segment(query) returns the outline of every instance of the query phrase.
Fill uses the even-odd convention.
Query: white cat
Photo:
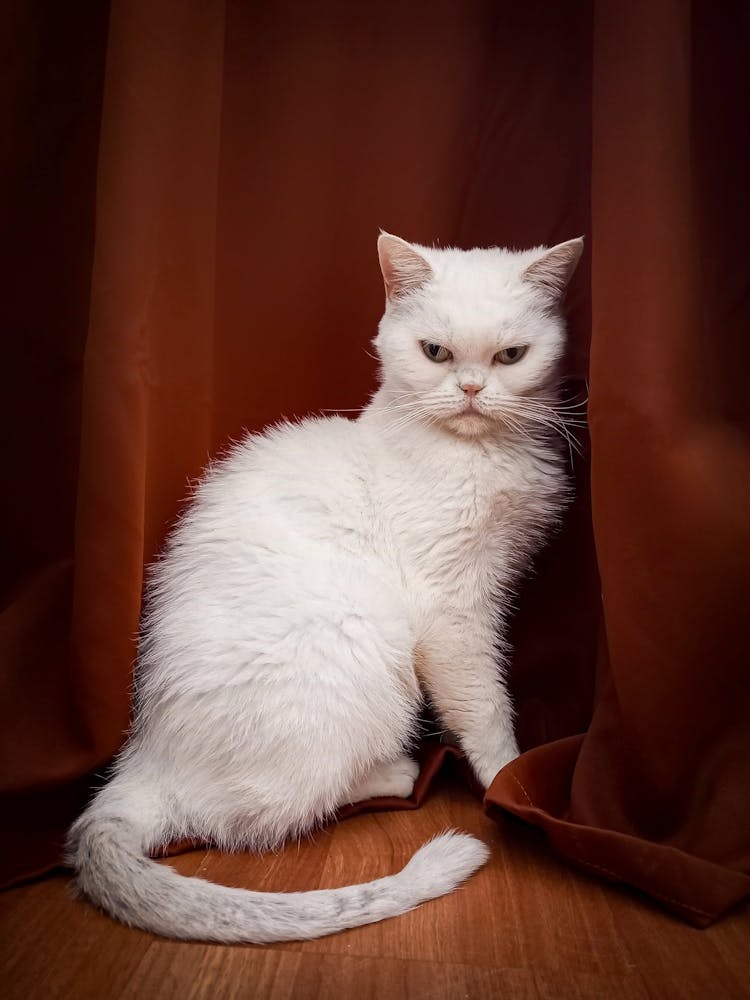
[[[555,434],[564,419],[555,408],[556,371],[565,341],[559,302],[582,251],[581,239],[531,251],[428,249],[383,233],[377,243],[388,301],[375,343],[381,362],[381,387],[358,419],[310,419],[249,436],[210,469],[152,573],[137,670],[135,726],[110,780],[70,831],[69,854],[81,890],[108,913],[131,925],[176,938],[226,942],[261,942],[310,938],[393,916],[455,888],[488,858],[486,845],[466,835],[446,832],[421,848],[401,872],[365,885],[293,894],[257,893],[186,878],[148,858],[149,852],[177,837],[197,837],[231,849],[268,849],[319,826],[342,804],[378,795],[409,796],[418,770],[410,752],[423,696],[460,742],[483,787],[517,754],[512,711],[503,678],[506,651],[502,635],[513,586],[559,515],[566,491],[564,464]]]

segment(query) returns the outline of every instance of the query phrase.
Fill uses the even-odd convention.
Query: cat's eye
[[[514,364],[521,360],[528,350],[528,346],[517,346],[503,349],[497,352],[494,356],[493,360],[497,363],[505,365],[509,365]]]
[[[424,354],[432,361],[439,363],[445,362],[452,359],[453,355],[448,349],[440,345],[422,341],[421,346]]]

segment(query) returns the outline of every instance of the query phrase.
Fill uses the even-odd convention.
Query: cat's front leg
[[[434,708],[444,725],[456,735],[483,788],[487,788],[500,770],[519,754],[514,732],[512,707],[504,679],[504,664],[498,652],[493,629],[487,624],[467,615],[449,614],[435,622],[428,640],[420,644],[417,659],[419,677]]]

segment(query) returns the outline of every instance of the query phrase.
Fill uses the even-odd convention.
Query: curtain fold
[[[367,352],[383,302],[374,244],[379,226],[418,242],[526,246],[584,235],[589,249],[569,294],[568,390],[575,399],[590,391],[590,436],[573,462],[577,501],[519,597],[512,679],[522,756],[497,776],[484,807],[540,826],[564,858],[603,878],[636,886],[688,921],[704,926],[750,893],[750,743],[743,605],[750,583],[750,394],[750,291],[744,244],[750,229],[748,111],[741,80],[750,27],[747,7],[733,0],[719,13],[704,2],[494,2],[385,4],[374,10],[330,0],[321,4],[114,0],[66,5],[65,17],[49,18],[46,4],[15,5],[16,57],[6,95],[12,141],[9,176],[13,287],[3,303],[13,377],[6,394],[12,481],[3,493],[6,540],[0,641],[3,645],[2,797],[15,820],[4,830],[3,881],[26,877],[58,863],[61,839],[92,778],[120,747],[126,727],[144,572],[200,471],[233,437],[284,416],[362,405],[374,386],[374,364]],[[419,796],[446,751],[428,752]]]
[[[90,317],[84,357],[80,453],[74,545],[74,583],[70,655],[75,697],[91,766],[115,754],[128,724],[134,637],[138,629],[144,566],[155,557],[166,525],[174,520],[191,478],[199,475],[213,449],[215,271],[224,33],[222,5],[116,3],[111,5],[98,161],[95,248],[91,274]]]
[[[597,3],[594,10],[592,168],[592,326],[589,411],[593,524],[602,592],[603,638],[597,663],[597,689],[588,730],[574,739],[537,747],[499,775],[488,796],[488,809],[503,807],[543,828],[556,848],[568,859],[599,876],[638,887],[690,922],[703,927],[750,892],[750,693],[746,677],[745,610],[750,584],[750,446],[747,390],[738,372],[749,372],[750,278],[744,244],[750,221],[750,202],[739,178],[750,171],[748,103],[739,79],[750,22],[746,5],[730,4],[719,18],[706,3]]]

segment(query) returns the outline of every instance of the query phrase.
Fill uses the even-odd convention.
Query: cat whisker
[[[581,445],[568,428],[570,421],[551,407],[543,404],[537,404],[525,401],[515,401],[503,411],[507,420],[511,413],[516,418],[541,425],[551,432],[558,434],[565,440],[568,449],[571,468],[573,464],[573,452],[582,457],[583,453]]]
[[[321,408],[318,412],[325,414],[356,413],[359,414],[363,412],[365,408],[363,407],[359,407],[357,408]]]
[[[399,431],[425,417],[430,416],[432,412],[431,408],[418,404],[412,406],[401,413],[397,415],[395,419],[386,425],[385,430],[390,433],[395,431]]]
[[[319,412],[325,414],[338,414],[349,413],[362,414],[368,407],[360,407],[358,408],[322,408]],[[415,404],[412,402],[395,402],[389,404],[385,409],[389,412],[395,410],[413,410]],[[414,396],[414,393],[404,393],[394,397],[396,400]]]

